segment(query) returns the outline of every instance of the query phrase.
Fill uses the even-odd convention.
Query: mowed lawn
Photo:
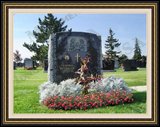
[[[64,111],[62,110],[51,110],[44,106],[39,103],[39,90],[38,88],[40,85],[48,80],[47,73],[44,73],[42,69],[40,67],[36,70],[25,70],[22,68],[17,68],[17,70],[14,70],[14,113],[64,113],[145,113],[146,111],[146,92],[138,92],[134,91],[134,97],[135,101],[132,103],[130,103],[122,105],[110,106],[92,109],[86,110],[87,111],[79,110]],[[114,75],[117,77],[121,77],[127,82],[128,86],[146,85],[146,70],[144,69],[140,69],[139,71],[129,72],[124,72],[120,69],[115,72],[106,72],[104,73],[104,77],[108,77],[109,76]]]
[[[122,68],[118,69],[117,68],[116,72],[107,72],[103,73],[103,76],[106,77],[112,76],[119,77],[124,79],[128,86],[142,86],[146,85],[146,68],[139,68],[139,70],[137,71],[125,71],[125,73],[122,69]]]

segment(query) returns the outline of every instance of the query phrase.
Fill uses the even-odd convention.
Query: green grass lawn
[[[120,77],[124,79],[124,80],[128,85],[129,86],[142,86],[146,85],[146,68],[139,68],[139,70],[137,71],[128,71],[124,72],[121,68],[119,69],[117,69],[116,72],[106,72],[102,75],[105,77],[111,76]]]
[[[85,111],[81,110],[77,110],[67,111],[60,110],[54,111],[56,110],[50,110],[46,107],[40,104],[39,101],[39,96],[38,91],[39,91],[38,87],[43,83],[47,81],[47,73],[43,73],[43,70],[39,68],[36,70],[24,70],[23,68],[19,68],[16,70],[14,70],[14,113],[145,113],[146,111],[146,92],[133,92],[135,101],[133,103],[121,105],[103,107],[95,109],[90,109]],[[122,77],[127,82],[129,86],[144,85],[146,84],[145,76],[146,74],[146,70],[144,69],[140,69],[139,71],[131,72],[124,72],[119,69],[115,72],[108,72],[104,73],[104,77],[114,75],[118,77]]]

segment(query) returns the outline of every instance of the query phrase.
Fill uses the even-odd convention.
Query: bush
[[[75,96],[80,95],[82,90],[82,86],[78,84],[75,83],[75,79],[70,79],[63,81],[58,85],[55,83],[47,82],[43,84],[39,87],[40,91],[39,90],[40,96],[40,102],[41,102],[45,99],[49,97],[56,96]]]
[[[130,93],[132,92],[130,88],[128,88],[127,84],[125,82],[122,78],[117,78],[113,76],[110,77],[102,79],[103,80],[95,83],[93,81],[90,85],[90,90],[94,89],[96,92],[109,92],[111,90],[120,90],[118,89],[122,90],[127,91],[125,92]]]

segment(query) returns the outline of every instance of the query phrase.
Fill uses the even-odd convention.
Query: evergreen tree
[[[139,42],[137,38],[136,37],[135,42],[134,54],[133,59],[134,59],[138,61],[141,60],[142,56],[141,55],[141,50],[138,42]]]
[[[118,43],[119,40],[114,38],[115,32],[114,34],[111,28],[109,31],[109,35],[106,41],[105,48],[106,48],[106,52],[105,52],[109,60],[114,60],[115,58],[116,57],[117,57],[120,52],[115,51],[115,48],[119,47],[121,43]]]
[[[23,45],[23,46],[27,48],[30,51],[35,53],[33,57],[31,58],[34,60],[39,60],[42,64],[43,62],[43,60],[47,57],[48,51],[48,43],[47,39],[49,39],[50,34],[58,32],[61,32],[66,31],[67,26],[65,25],[64,27],[64,23],[65,23],[62,19],[58,19],[51,14],[47,14],[47,16],[45,16],[43,20],[39,18],[39,25],[37,25],[38,31],[34,31],[33,29],[33,34],[36,40],[36,42],[31,43],[33,44],[27,44],[25,41]]]
[[[21,55],[17,49],[14,54],[14,60],[17,64],[18,63],[22,61]]]

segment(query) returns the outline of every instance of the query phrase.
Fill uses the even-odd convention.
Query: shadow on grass
[[[133,97],[136,103],[137,102],[144,102],[145,104],[146,100],[146,92],[135,92],[134,94],[133,92]]]

